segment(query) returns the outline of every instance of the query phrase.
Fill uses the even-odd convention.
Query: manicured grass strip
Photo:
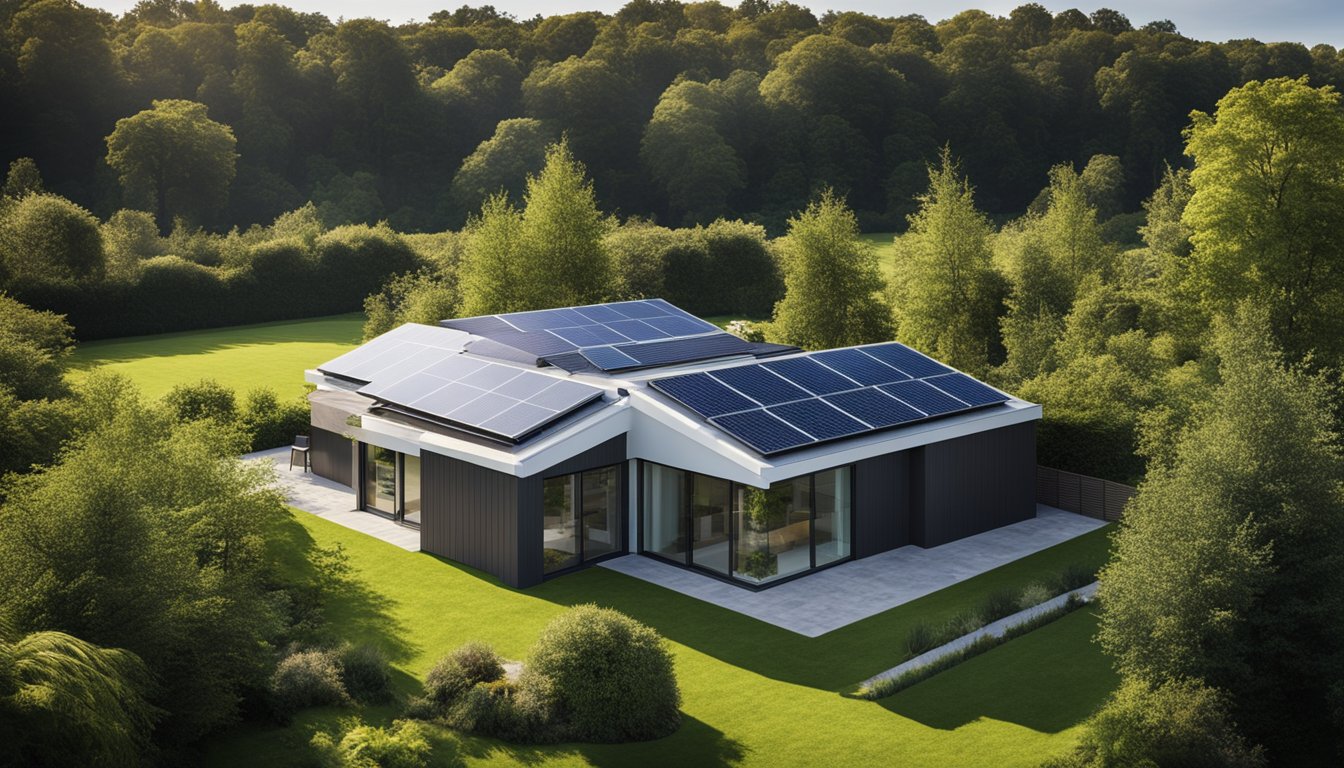
[[[349,350],[360,342],[363,316],[355,314],[99,341],[80,344],[73,355],[72,379],[78,379],[96,366],[127,375],[147,397],[157,398],[178,384],[212,378],[235,391],[240,397],[252,388],[269,387],[285,398],[303,395],[303,371]]]
[[[896,676],[883,678],[859,691],[859,697],[871,700],[881,699],[895,694],[1007,642],[1048,624],[1082,607],[1085,603],[1070,594],[1070,599],[1056,607],[1036,614],[1025,620],[1009,626],[998,634],[989,633],[981,635],[969,644],[940,656],[928,663],[907,670]]]
[[[930,615],[938,620],[977,604],[996,585],[1021,585],[1056,574],[1068,563],[1101,561],[1107,549],[1106,530],[1089,534],[825,636],[808,638],[599,567],[562,577],[525,591],[513,590],[476,571],[423,553],[412,553],[298,512],[292,523],[272,537],[272,545],[292,553],[293,567],[303,567],[301,553],[309,547],[345,544],[353,579],[326,611],[344,638],[382,644],[399,670],[393,685],[407,694],[438,657],[472,639],[490,643],[506,658],[523,658],[545,623],[568,605],[589,602],[616,608],[654,627],[669,640],[683,697],[684,724],[676,734],[655,742],[620,745],[566,744],[532,748],[438,730],[436,738],[447,756],[470,764],[589,765],[829,765],[835,762],[921,766],[964,764],[966,755],[977,755],[1001,766],[1035,766],[1043,757],[1069,750],[1077,737],[1074,729],[1114,688],[1107,660],[1090,641],[1091,630],[1038,643],[1035,632],[879,703],[841,696],[840,691],[895,664],[908,624]],[[331,729],[353,710],[333,708],[305,712],[289,727],[245,725],[209,741],[202,762],[208,765],[290,766],[306,759],[313,729]],[[359,711],[366,721],[384,724],[397,714],[394,706]],[[980,664],[974,696],[959,688],[961,670]],[[1043,671],[1025,692],[1019,673],[1022,668]],[[929,715],[921,698],[926,688],[942,703]],[[979,664],[1021,643],[1029,644],[998,662]]]

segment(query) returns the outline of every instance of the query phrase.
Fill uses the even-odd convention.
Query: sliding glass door
[[[421,518],[421,499],[420,462],[419,457],[400,453],[384,448],[368,444],[362,446],[361,481],[362,508],[367,511],[386,516],[405,523],[418,526]]]
[[[544,479],[542,486],[543,517],[542,534],[543,573],[549,574],[622,550],[620,535],[621,493],[620,466],[611,466]]]

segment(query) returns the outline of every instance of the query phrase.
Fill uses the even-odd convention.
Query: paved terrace
[[[278,484],[291,506],[351,529],[374,537],[409,551],[420,551],[420,531],[371,513],[355,510],[355,496],[349,487],[304,471],[298,464],[292,470],[288,468],[290,449],[285,447],[244,455],[244,460],[269,461],[275,464]]]
[[[966,579],[1101,527],[1102,521],[1037,504],[1037,517],[926,550],[912,545],[837,566],[757,593],[640,555],[630,555],[604,562],[602,566],[813,638],[916,599]],[[279,448],[246,455],[244,459],[274,463],[279,484],[291,506],[410,551],[419,551],[419,531],[354,508],[354,496],[350,488],[296,468],[288,470],[289,448]]]
[[[929,549],[910,545],[859,560],[849,562],[758,592],[754,592],[644,556],[630,555],[602,563],[602,566],[813,638],[900,605],[1103,526],[1105,522],[1037,504],[1037,517]]]

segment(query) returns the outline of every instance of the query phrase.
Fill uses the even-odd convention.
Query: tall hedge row
[[[310,244],[299,238],[280,238],[250,245],[242,263],[207,267],[172,254],[143,260],[134,280],[91,283],[45,282],[15,286],[16,292],[29,305],[66,314],[81,341],[335,314],[360,310],[365,296],[377,290],[391,276],[420,268],[421,260],[399,235],[388,228],[357,226],[344,226],[322,234]]]

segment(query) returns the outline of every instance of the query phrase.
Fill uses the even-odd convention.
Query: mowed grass
[[[240,397],[252,388],[269,387],[285,398],[299,396],[304,392],[303,371],[348,351],[359,343],[364,319],[361,313],[326,317],[80,343],[73,356],[71,378],[76,380],[97,367],[127,375],[149,398],[159,397],[177,385],[209,378],[235,390]]]
[[[438,657],[470,640],[488,641],[505,657],[523,660],[544,624],[567,606],[590,602],[620,610],[654,627],[670,641],[683,698],[684,725],[672,736],[655,742],[620,745],[520,746],[436,729],[436,765],[476,764],[692,766],[709,765],[803,766],[807,765],[1028,766],[1068,749],[1077,737],[1076,727],[1111,691],[1116,683],[1108,661],[1091,641],[1096,621],[1087,608],[878,703],[846,696],[859,681],[899,662],[904,634],[915,620],[942,621],[977,604],[988,591],[1052,577],[1070,563],[1098,566],[1107,555],[1109,530],[1093,532],[819,638],[807,638],[596,566],[521,592],[463,566],[422,553],[410,553],[300,512],[272,541],[294,556],[310,547],[342,544],[349,555],[353,577],[327,611],[332,623],[346,639],[380,644],[395,662],[397,689],[408,694]],[[314,730],[334,730],[341,719],[357,713],[368,722],[387,723],[398,711],[390,705],[358,710],[327,708],[302,713],[289,727],[243,725],[207,742],[204,760],[211,765],[282,766],[305,762]]]
[[[883,276],[889,283],[894,276],[896,251],[894,243],[895,233],[870,233],[861,235],[860,239],[870,244],[878,256],[880,268]]]

